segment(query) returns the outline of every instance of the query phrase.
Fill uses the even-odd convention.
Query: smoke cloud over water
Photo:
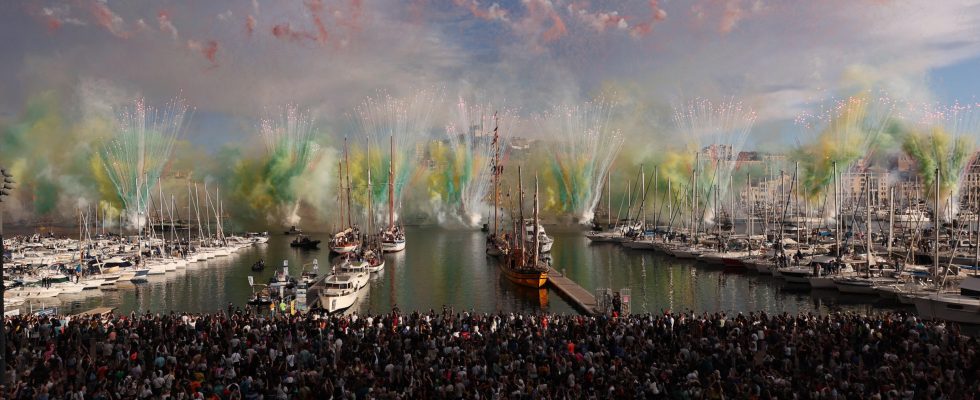
[[[72,2],[46,1],[0,6],[1,62],[0,105],[0,164],[17,175],[18,187],[3,207],[5,215],[24,223],[73,220],[79,206],[122,211],[131,194],[121,193],[101,155],[118,132],[115,111],[143,97],[148,105],[163,105],[177,92],[193,110],[160,172],[161,189],[184,204],[189,180],[220,188],[226,211],[237,224],[251,227],[336,220],[338,161],[342,160],[344,138],[348,138],[355,205],[363,207],[370,189],[376,214],[386,205],[388,137],[396,136],[396,212],[403,217],[444,215],[446,221],[476,226],[486,215],[485,149],[467,141],[456,100],[513,114],[512,143],[531,142],[531,148],[506,155],[505,183],[512,186],[517,164],[541,175],[546,215],[589,219],[601,198],[604,169],[613,170],[613,203],[618,203],[639,163],[660,164],[659,190],[670,176],[679,194],[695,162],[688,137],[672,127],[673,106],[701,99],[739,102],[756,112],[751,136],[739,147],[791,153],[800,159],[809,198],[820,198],[828,189],[829,161],[856,165],[866,153],[915,153],[920,147],[942,147],[934,128],[897,123],[880,128],[889,145],[864,143],[874,111],[846,110],[810,129],[791,123],[800,114],[815,113],[834,96],[851,96],[855,86],[885,89],[903,101],[952,103],[942,86],[958,87],[956,74],[931,76],[944,67],[966,65],[980,54],[980,14],[973,2],[855,2],[694,1],[690,2],[533,0],[496,3],[482,0],[396,2],[333,0],[275,3],[226,1],[158,4],[84,0]],[[564,105],[586,104],[602,97],[616,103],[618,110],[605,129],[620,132],[622,151],[588,153],[572,141],[548,141],[549,133],[532,119]],[[277,108],[289,103],[310,122],[303,140],[269,146],[261,119],[289,121]],[[963,138],[941,123],[947,148]],[[895,126],[913,133],[892,136]],[[595,147],[614,145],[603,139]],[[418,88],[437,88],[422,95]]]

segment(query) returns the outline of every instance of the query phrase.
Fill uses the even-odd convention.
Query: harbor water
[[[852,311],[864,313],[897,309],[898,304],[884,303],[875,296],[850,296],[831,291],[826,292],[795,289],[784,284],[781,279],[749,273],[739,274],[724,272],[721,268],[679,259],[650,251],[629,250],[614,244],[590,243],[581,230],[548,227],[549,234],[556,239],[551,255],[553,267],[592,293],[598,288],[629,289],[632,312],[693,311],[717,312],[815,312]],[[407,227],[408,247],[404,252],[386,255],[387,265],[382,273],[373,275],[369,290],[352,308],[359,312],[389,312],[395,305],[403,310],[440,310],[444,307],[482,312],[535,312],[576,313],[576,309],[555,290],[546,288],[538,290],[516,286],[502,276],[493,259],[485,255],[484,233],[474,230],[452,230],[436,227]],[[300,250],[289,247],[291,237],[279,233],[272,236],[268,243],[253,246],[230,256],[216,258],[162,275],[152,276],[147,283],[119,283],[114,289],[68,295],[24,305],[22,309],[56,306],[64,313],[74,313],[97,307],[114,307],[120,312],[208,312],[224,309],[230,304],[244,307],[252,292],[247,276],[253,276],[256,284],[265,283],[288,260],[289,274],[297,276],[317,260],[321,274],[329,268],[331,255],[325,245],[319,250]],[[258,273],[250,268],[259,259],[265,260],[266,268]],[[310,237],[327,241],[328,233],[309,233]]]

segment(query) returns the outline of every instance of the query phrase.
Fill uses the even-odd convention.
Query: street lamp
[[[3,323],[0,327],[0,388],[6,385],[7,370],[6,347],[6,328],[5,305],[3,301],[5,297],[5,289],[3,265],[3,260],[4,254],[2,210],[0,210],[0,313]],[[3,197],[9,195],[9,191],[14,188],[14,182],[10,173],[5,169],[0,168],[0,175],[2,175],[2,187],[0,187],[0,203],[3,203]]]

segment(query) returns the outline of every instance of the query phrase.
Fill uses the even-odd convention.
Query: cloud
[[[382,88],[398,93],[432,85],[482,88],[528,112],[545,109],[554,103],[583,101],[611,82],[629,88],[635,102],[661,108],[690,97],[738,97],[758,111],[760,122],[789,119],[813,102],[859,88],[882,87],[897,95],[927,98],[931,95],[926,75],[930,70],[980,56],[980,9],[975,1],[957,0],[946,2],[773,2],[758,0],[702,0],[694,3],[647,0],[602,1],[554,0],[419,2],[392,5],[354,0],[324,1],[310,0],[298,3],[268,3],[260,10],[258,2],[216,2],[205,13],[193,5],[175,4],[164,12],[145,5],[95,1],[41,4],[28,14],[35,17],[24,23],[13,15],[0,16],[0,31],[17,40],[0,46],[6,62],[0,72],[28,79],[3,91],[0,114],[11,114],[10,105],[22,103],[27,90],[48,79],[27,70],[40,68],[57,76],[111,80],[155,95],[168,96],[180,89],[200,109],[234,118],[249,118],[267,105],[296,102],[324,112],[326,122],[342,131],[345,113],[364,96]],[[157,18],[156,29],[137,29],[139,21]],[[61,32],[69,23],[78,35]],[[53,33],[48,19],[59,21]],[[214,19],[236,22],[214,25]],[[99,29],[112,35],[96,35]],[[664,110],[649,110],[651,116]]]
[[[169,33],[175,41],[178,40],[178,32],[176,28],[171,21],[169,12],[165,10],[158,11],[157,18],[159,28],[162,32]]]
[[[108,7],[107,2],[96,0],[90,0],[88,4],[89,11],[97,24],[113,35],[117,37],[125,39],[129,37],[130,33],[125,31],[124,26],[125,22],[121,17]]]

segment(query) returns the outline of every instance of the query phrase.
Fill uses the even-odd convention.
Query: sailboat
[[[503,256],[509,252],[509,247],[507,242],[500,234],[499,224],[500,218],[498,213],[499,209],[499,191],[500,175],[503,171],[503,167],[500,163],[500,147],[498,125],[496,112],[494,115],[495,124],[493,140],[492,144],[494,153],[491,166],[493,175],[493,202],[492,227],[487,227],[486,251],[487,255],[494,257]]]
[[[370,166],[368,164],[367,173],[367,231],[369,235],[365,240],[360,257],[368,264],[365,269],[371,272],[379,272],[383,270],[385,266],[385,260],[382,254],[380,241],[377,235],[373,234],[373,224],[374,216],[373,211],[372,184]],[[370,153],[366,159],[370,160]]]
[[[403,251],[406,247],[406,239],[403,227],[395,224],[393,211],[394,205],[394,163],[393,138],[391,136],[390,147],[389,169],[388,184],[388,227],[381,232],[382,251],[387,253]]]
[[[929,295],[912,298],[919,316],[928,319],[938,319],[967,324],[980,324],[980,276],[972,275],[960,283],[960,293],[943,293],[938,291]],[[934,279],[937,284],[945,278],[945,273],[940,280],[939,243],[939,218],[935,218],[937,222],[933,230],[935,234],[935,244],[933,248],[933,269]],[[940,173],[937,167],[935,171],[936,176],[935,201],[935,214],[939,216],[939,192]],[[980,260],[979,254],[976,260]]]
[[[345,139],[344,161],[347,165],[346,172],[346,178],[347,184],[346,191],[343,186],[344,178],[342,171],[343,164],[338,161],[338,173],[340,185],[340,198],[345,207],[340,207],[346,210],[346,227],[337,233],[331,238],[330,247],[332,252],[343,255],[356,251],[360,246],[360,233],[357,227],[353,226],[351,219],[351,188],[349,159],[347,147]]]
[[[529,246],[526,241],[527,231],[525,227],[523,215],[523,189],[520,177],[520,168],[519,171],[519,213],[521,218],[515,222],[512,234],[510,238],[510,250],[503,257],[498,264],[503,274],[510,280],[518,285],[536,288],[543,287],[547,281],[549,266],[540,259],[540,248],[538,226],[539,219],[538,210],[538,185],[537,178],[535,178],[534,213],[533,218],[534,230],[531,244]]]

